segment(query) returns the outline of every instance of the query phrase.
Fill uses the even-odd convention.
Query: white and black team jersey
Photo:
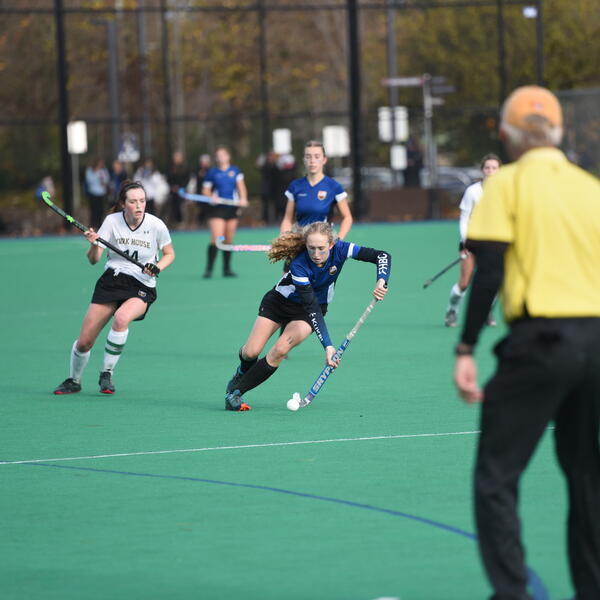
[[[171,242],[170,234],[164,222],[152,214],[146,213],[142,221],[138,227],[132,230],[125,220],[123,211],[107,215],[98,232],[100,237],[113,244],[139,262],[145,264],[149,262],[157,263],[159,259],[159,251]],[[105,269],[112,269],[117,274],[122,273],[132,276],[145,285],[152,288],[156,286],[156,278],[144,273],[135,265],[107,248],[108,254]]]
[[[468,224],[472,213],[475,207],[481,199],[483,192],[483,182],[479,181],[468,186],[465,191],[459,206],[460,214],[459,228],[461,241],[464,243],[466,239],[467,235]]]

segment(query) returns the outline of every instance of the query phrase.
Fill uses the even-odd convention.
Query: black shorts
[[[207,219],[216,218],[228,220],[235,219],[239,218],[240,208],[235,206],[221,205],[206,205],[205,209],[204,214]]]
[[[91,302],[95,304],[103,304],[116,303],[118,307],[130,298],[139,298],[147,304],[146,312],[135,320],[143,320],[150,306],[157,298],[156,288],[151,288],[143,284],[134,277],[123,273],[116,275],[113,269],[107,269],[97,281],[92,297]]]
[[[296,320],[306,321],[310,325],[310,319],[301,304],[292,301],[286,298],[274,289],[270,289],[262,298],[258,313],[259,316],[267,318],[284,327],[290,322]],[[320,307],[323,315],[327,312],[328,305],[323,303]]]

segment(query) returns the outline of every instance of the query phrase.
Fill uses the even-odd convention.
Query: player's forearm
[[[292,229],[295,209],[294,203],[288,199],[286,206],[285,212],[280,226],[280,231],[281,233],[289,231]]]
[[[243,181],[239,181],[237,185],[238,192],[239,198],[241,203],[247,203],[247,189],[245,184]]]
[[[280,226],[280,233],[291,231],[292,227],[292,221],[284,218],[281,223]]]
[[[464,327],[459,343],[465,348],[473,348],[477,342],[492,305],[494,298],[498,292],[504,276],[504,253],[508,244],[500,242],[479,242],[467,241],[467,249],[475,254],[477,265],[477,269],[474,275]]]
[[[90,264],[94,265],[98,263],[101,257],[103,251],[102,247],[92,244],[91,244],[87,251],[86,255]]]
[[[164,251],[163,249],[163,254],[160,260],[158,261],[157,266],[163,272],[167,267],[171,265],[175,259],[175,252],[171,250],[172,251]]]
[[[342,218],[339,229],[339,238],[343,240],[350,230],[353,223],[353,217],[349,214]]]
[[[313,289],[309,286],[296,286],[301,299],[302,305],[309,318],[312,329],[325,349],[332,344],[322,312]]]
[[[377,280],[383,279],[387,285],[391,272],[391,254],[382,250],[376,250],[372,248],[361,247],[356,257],[356,260],[373,263],[377,266]]]

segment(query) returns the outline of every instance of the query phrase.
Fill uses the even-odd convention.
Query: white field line
[[[466,431],[462,432],[432,433],[387,435],[368,437],[344,438],[333,439],[281,442],[227,446],[210,447],[186,449],[158,450],[122,453],[105,454],[73,457],[44,458],[10,461],[0,461],[0,465],[23,464],[32,463],[87,460],[122,457],[203,452],[229,450],[275,447],[280,447],[301,445],[352,442],[414,438],[424,438],[471,435],[478,434],[480,431]]]

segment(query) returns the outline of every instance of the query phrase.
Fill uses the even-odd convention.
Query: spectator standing
[[[278,217],[277,203],[282,204],[283,193],[281,171],[278,165],[279,155],[271,150],[265,155],[261,155],[257,163],[261,176],[261,184],[260,193],[261,199],[262,219],[265,224],[273,224]]]
[[[90,209],[90,217],[91,227],[97,230],[101,226],[106,206],[110,180],[110,175],[102,158],[96,158],[85,171],[85,190],[89,201]]]
[[[411,136],[407,141],[406,148],[407,165],[403,172],[405,187],[420,187],[420,172],[423,166],[423,155],[415,138]]]
[[[120,189],[122,184],[127,178],[127,173],[123,163],[118,159],[113,161],[109,189],[110,187],[110,200],[113,206],[117,204]]]
[[[45,176],[40,182],[36,189],[35,193],[35,197],[40,200],[42,199],[42,193],[45,191],[49,193],[53,198],[55,193],[55,188],[53,180],[51,176]]]
[[[187,188],[190,178],[190,171],[185,161],[184,154],[180,151],[173,152],[172,160],[167,170],[167,181],[170,187],[170,193],[171,215],[176,225],[181,226],[183,219],[183,200],[178,193],[180,188]]]

